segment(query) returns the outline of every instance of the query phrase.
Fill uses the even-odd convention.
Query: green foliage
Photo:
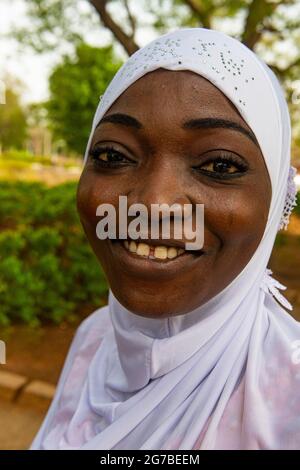
[[[27,126],[25,113],[20,104],[18,94],[12,89],[8,88],[6,91],[6,104],[0,104],[0,147],[7,149],[12,148],[19,149],[23,146],[26,136],[26,130]]]
[[[107,293],[107,285],[105,277],[88,244],[80,224],[75,203],[76,183],[67,183],[49,188],[40,183],[19,183],[0,182],[0,324],[4,325],[14,321],[20,321],[34,325],[46,320],[58,323],[64,319],[73,319],[75,313],[87,305],[92,310],[100,305]]]
[[[93,23],[97,26],[97,22],[93,17],[91,8],[86,11],[81,7],[78,6],[74,0],[26,0],[26,14],[31,21],[31,26],[35,34],[28,34],[28,26],[22,27],[14,28],[12,35],[13,38],[18,40],[22,44],[32,47],[37,53],[47,52],[51,52],[56,49],[65,41],[74,43],[82,41],[82,32],[92,27]],[[3,1],[9,2],[12,0],[2,0]],[[86,1],[86,7],[90,6]]]
[[[201,27],[220,30],[239,39],[248,47],[258,53],[261,58],[267,62],[282,83],[289,98],[290,112],[295,129],[294,138],[297,144],[299,140],[299,105],[292,103],[290,96],[297,85],[300,69],[300,0],[168,0],[141,0],[134,2],[119,0],[94,1],[90,0],[63,0],[26,0],[25,15],[30,27],[30,34],[28,34],[28,27],[14,28],[7,34],[22,45],[29,46],[39,53],[55,50],[61,52],[67,46],[76,47],[90,32],[99,34],[100,42],[103,29],[108,31],[114,43],[118,42],[129,56],[143,45],[138,43],[138,37],[142,38],[144,30],[152,31],[158,35],[182,27]],[[76,142],[76,149],[81,153],[84,145]],[[100,65],[100,74],[106,65],[104,60]],[[74,136],[68,146],[73,149]],[[56,126],[58,135],[60,126]],[[1,0],[8,3],[12,0]]]
[[[281,231],[276,235],[275,242],[275,247],[279,247],[286,246],[288,243],[288,235],[286,234]]]
[[[36,163],[41,163],[44,165],[52,165],[52,162],[50,157],[42,156],[35,155],[25,150],[19,150],[16,149],[12,150],[6,151],[0,155],[0,159],[7,161],[11,161],[29,163],[27,164]]]
[[[61,64],[56,67],[50,77],[50,99],[47,106],[52,129],[56,138],[64,140],[70,149],[80,154],[84,152],[86,144],[86,139],[89,134],[92,124],[91,120],[99,101],[100,95],[104,93],[106,87],[122,64],[115,59],[111,45],[100,49],[82,43],[77,46],[75,57],[73,58],[66,56]]]

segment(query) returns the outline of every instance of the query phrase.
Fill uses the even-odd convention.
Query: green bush
[[[0,324],[5,325],[13,321],[21,321],[35,326],[42,321],[51,321],[56,323],[73,318],[81,310],[88,307],[92,309],[102,304],[106,297],[108,288],[103,272],[91,250],[81,227],[75,205],[76,183],[71,182],[49,188],[40,183],[4,182],[0,183]]]
[[[280,231],[277,235],[275,239],[275,246],[278,247],[286,246],[288,244],[289,240],[289,236],[285,233],[281,231]]]

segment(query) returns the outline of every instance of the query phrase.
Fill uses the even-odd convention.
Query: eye
[[[118,151],[112,146],[103,146],[97,145],[92,149],[90,151],[90,156],[92,157],[94,164],[100,166],[104,168],[111,168],[123,166],[127,164],[134,163],[122,153]]]
[[[229,160],[223,159],[219,158],[221,159],[216,159],[215,161],[208,163],[202,166],[202,169],[206,169],[206,171],[222,173],[235,173],[236,171],[236,166]]]
[[[229,178],[236,177],[240,176],[248,170],[248,166],[245,161],[241,158],[232,154],[224,153],[219,154],[211,158],[206,162],[194,168],[198,171],[214,178]]]

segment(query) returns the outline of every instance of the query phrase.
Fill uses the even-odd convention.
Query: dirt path
[[[78,324],[70,325],[63,323],[59,326],[49,325],[36,329],[31,329],[27,326],[23,325],[14,325],[1,331],[1,339],[5,341],[6,345],[6,364],[2,366],[7,371],[14,372],[35,379],[42,380],[56,384],[68,350]]]
[[[44,416],[43,412],[30,408],[24,408],[23,406],[0,400],[0,446],[1,450],[11,450],[18,449],[16,450],[28,449],[42,422]]]

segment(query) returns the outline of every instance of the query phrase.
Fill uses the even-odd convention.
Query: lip
[[[190,252],[184,253],[173,259],[167,259],[163,260],[146,258],[131,252],[126,249],[123,244],[123,240],[113,240],[107,239],[113,256],[118,262],[120,269],[136,277],[140,277],[152,279],[155,277],[156,280],[170,278],[184,273],[184,271],[189,270],[194,267],[197,263],[202,262],[206,254],[203,252],[195,254]],[[161,240],[158,244],[162,245]]]

